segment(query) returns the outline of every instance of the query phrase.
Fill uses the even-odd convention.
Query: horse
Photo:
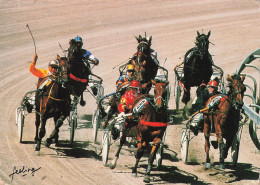
[[[157,58],[156,61],[152,57],[151,51],[152,52],[151,46],[152,36],[148,38],[150,39],[148,41],[146,37],[143,38],[140,34],[138,38],[137,36],[136,39],[138,42],[137,51],[133,56],[129,63],[133,64],[134,66],[135,71],[134,75],[134,79],[140,81],[141,83],[146,85],[149,84],[148,86],[150,85],[150,87],[146,87],[150,90],[151,84],[150,82],[153,78],[154,80],[157,73],[159,64]]]
[[[151,167],[155,157],[156,152],[162,140],[162,138],[166,129],[167,123],[166,125],[167,119],[167,112],[166,100],[167,92],[166,87],[169,82],[162,83],[158,83],[153,80],[151,81],[154,85],[154,97],[147,94],[143,95],[136,99],[134,103],[130,112],[134,113],[135,119],[137,116],[137,123],[132,121],[128,119],[123,126],[122,135],[120,139],[120,145],[115,156],[115,158],[112,162],[110,168],[115,168],[117,160],[118,160],[120,151],[122,147],[126,140],[127,135],[131,129],[135,129],[137,138],[137,145],[138,149],[136,155],[136,162],[134,167],[131,173],[136,176],[137,174],[137,167],[140,160],[143,155],[145,147],[152,141],[154,143],[152,147],[148,162],[148,165],[146,171],[146,177],[143,181],[149,181],[149,176],[151,171]]]
[[[208,50],[209,46],[209,37],[211,33],[211,31],[209,31],[207,35],[203,33],[201,35],[197,30],[197,35],[195,45],[196,43],[196,46],[187,51],[185,54],[183,64],[184,62],[184,66],[183,70],[184,74],[182,78],[181,77],[181,81],[184,87],[184,92],[183,96],[182,101],[186,105],[190,100],[190,91],[191,87],[199,86],[202,82],[207,84],[208,83],[213,72],[212,64],[213,65],[212,57]]]
[[[85,61],[82,51],[82,49],[78,48],[76,44],[74,39],[70,39],[70,46],[68,49],[68,54],[69,74],[69,84],[71,85],[72,89],[72,93],[76,98],[80,97],[80,105],[83,106],[86,104],[83,97],[83,93],[85,90],[88,84],[89,79],[89,75],[91,74],[90,66],[88,62],[89,61]]]
[[[49,146],[53,143],[53,139],[57,146],[58,144],[58,137],[59,129],[63,123],[64,120],[69,116],[71,99],[70,101],[70,92],[68,87],[64,86],[65,82],[63,76],[67,73],[64,73],[61,67],[59,67],[55,76],[54,75],[48,76],[44,78],[39,79],[37,85],[38,90],[40,86],[44,86],[43,92],[36,91],[35,106],[36,104],[36,119],[35,123],[36,127],[36,133],[35,140],[36,144],[35,151],[35,155],[39,155],[39,153],[41,146],[41,142],[46,133],[45,127],[47,119],[54,117],[55,128],[52,132],[50,136],[44,143],[45,146]],[[40,124],[41,125],[40,132],[39,129]]]
[[[246,89],[245,85],[243,83],[245,76],[234,75],[232,76],[228,75],[227,80],[229,83],[228,87],[230,88],[228,94],[220,99],[220,103],[213,108],[208,110],[203,113],[204,119],[204,126],[203,130],[205,139],[205,145],[206,159],[205,168],[211,168],[209,154],[210,145],[209,141],[211,132],[212,134],[214,131],[217,137],[218,147],[216,144],[215,148],[219,147],[220,153],[219,164],[219,168],[222,169],[224,168],[224,161],[227,157],[229,148],[230,148],[235,137],[239,127],[240,115],[242,110],[244,93]],[[206,103],[205,107],[210,107],[212,100],[216,99],[220,95],[215,95],[210,98]],[[225,139],[226,143],[222,140]]]

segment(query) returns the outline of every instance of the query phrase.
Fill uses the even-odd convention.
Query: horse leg
[[[191,87],[185,85],[186,90],[184,90],[184,93],[182,98],[182,102],[186,105],[190,100],[190,91]]]
[[[150,183],[150,178],[149,178],[152,167],[153,162],[155,158],[155,155],[161,142],[161,138],[155,138],[154,141],[154,143],[151,150],[150,155],[148,159],[148,165],[146,170],[144,180],[142,180],[146,183]]]
[[[217,134],[218,141],[219,145],[220,155],[218,168],[220,169],[224,169],[224,162],[225,156],[224,158],[225,154],[226,148],[225,144],[223,140],[222,134],[220,133],[221,134]]]
[[[209,158],[210,144],[209,140],[210,136],[210,125],[207,121],[206,123],[207,117],[206,120],[204,116],[204,131],[203,129],[205,140],[205,145],[206,159],[205,168],[207,169],[211,168],[210,157]]]
[[[137,136],[137,143],[138,141],[137,146],[137,152],[135,156],[136,160],[136,162],[134,168],[132,170],[132,176],[135,176],[136,178],[137,174],[137,168],[140,160],[144,153],[144,149],[146,145],[146,142],[142,142],[141,139],[141,137],[139,136]]]
[[[80,104],[81,106],[85,106],[86,105],[86,101],[84,101],[83,95],[83,91],[82,94],[79,96],[81,97]]]
[[[114,169],[116,167],[116,163],[119,157],[120,152],[126,140],[126,136],[128,127],[127,128],[128,123],[126,121],[122,130],[122,135],[120,139],[120,144],[118,149],[115,155],[115,159],[111,162],[110,169]]]
[[[41,119],[40,121],[40,116],[36,111],[35,115],[36,113],[35,127],[36,125],[36,134],[34,140],[36,144],[37,142],[37,141],[39,138],[39,128]]]
[[[54,117],[55,128],[54,129],[49,137],[49,139],[48,137],[44,143],[45,146],[48,147],[53,143],[53,139],[56,147],[57,145],[58,147],[58,138],[59,128],[62,126],[63,122],[63,121],[65,118],[64,116],[60,116],[58,119],[58,117]]]
[[[36,144],[35,151],[36,152],[35,155],[39,155],[39,153],[41,145],[42,138],[45,136],[46,132],[45,126],[46,124],[46,120],[47,120],[46,118],[42,118],[41,121],[41,126],[39,134],[39,137]]]
[[[227,155],[226,150],[226,146],[223,140],[223,136],[222,132],[221,123],[218,121],[216,116],[215,115],[214,120],[215,132],[217,136],[217,140],[219,145],[219,149],[220,155],[218,168],[220,169],[224,169],[224,163],[225,155]]]

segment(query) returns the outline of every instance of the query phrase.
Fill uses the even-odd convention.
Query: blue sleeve
[[[83,57],[86,59],[94,60],[94,59],[99,62],[99,60],[93,55],[92,55],[90,51],[86,50],[85,51]]]

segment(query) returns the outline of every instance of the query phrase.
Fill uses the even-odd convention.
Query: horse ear
[[[208,39],[211,34],[211,31],[209,31],[207,35]]]
[[[57,60],[59,60],[60,62],[61,57],[57,54],[57,58],[56,56]]]
[[[150,47],[151,45],[152,39],[152,35],[151,37],[150,35],[148,43],[149,45]]]
[[[200,34],[197,30],[197,36],[200,37]]]
[[[233,81],[232,77],[228,74],[227,81],[232,82]]]
[[[142,38],[140,34],[137,38],[135,35],[135,37],[138,42],[139,43],[140,43]]]
[[[241,75],[241,81],[242,83],[245,79],[245,75]]]

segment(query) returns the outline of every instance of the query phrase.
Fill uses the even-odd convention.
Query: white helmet
[[[58,60],[54,60],[49,62],[49,66],[58,68],[59,66],[59,61]]]

